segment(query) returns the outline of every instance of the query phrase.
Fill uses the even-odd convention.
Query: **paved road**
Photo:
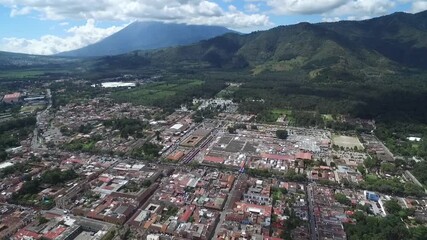
[[[317,226],[316,220],[314,214],[314,204],[313,187],[316,187],[315,183],[311,183],[307,185],[307,194],[309,206],[309,215],[310,233],[310,239],[312,240],[316,240],[318,239]]]
[[[243,174],[239,173],[236,179],[230,192],[224,205],[224,208],[220,215],[220,220],[219,220],[214,233],[213,238],[216,239],[216,237],[219,233],[219,231],[224,221],[227,214],[233,206],[230,206],[230,204],[236,191],[237,190],[241,190],[236,188],[241,187],[241,183],[245,180],[244,179],[245,174]]]
[[[42,117],[47,116],[45,115],[49,114],[49,111],[52,106],[52,96],[51,91],[50,89],[46,89],[46,96],[48,101],[48,105],[46,109],[42,111],[37,113],[36,118],[36,126],[33,132],[33,137],[31,143],[31,147],[33,151],[38,149],[42,147],[42,140],[43,139],[39,138],[39,125],[42,120]]]

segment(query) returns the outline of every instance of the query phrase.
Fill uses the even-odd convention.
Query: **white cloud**
[[[323,17],[322,20],[324,22],[337,22],[341,20],[339,17]]]
[[[412,3],[412,7],[411,11],[414,13],[416,13],[427,10],[427,0],[418,0]]]
[[[316,14],[323,13],[330,10],[334,9],[348,2],[347,0],[266,0],[267,5],[273,8],[273,12],[280,14]]]
[[[255,4],[251,3],[250,4],[246,4],[244,7],[246,12],[259,12],[260,10],[259,6]]]
[[[333,16],[334,17],[339,16],[343,17],[344,16],[351,16],[351,19],[358,20],[364,19],[377,16],[383,15],[389,13],[395,6],[395,1],[391,0],[352,0],[330,11],[323,14],[329,17]]]
[[[293,14],[295,15],[300,14],[320,14],[325,21],[335,21],[338,19],[350,19],[359,20],[382,15],[389,13],[391,12],[398,2],[402,3],[402,1],[414,1],[412,0],[264,0],[268,6],[272,7],[272,12],[280,15]],[[423,3],[413,3],[420,5],[426,4],[427,0],[415,0]]]
[[[242,26],[246,27],[265,26],[270,24],[268,16],[259,14],[247,14],[240,12],[223,9],[216,3],[212,0],[119,0],[49,0],[0,0],[0,4],[7,6],[11,8],[11,16],[22,15],[33,13],[38,13],[41,19],[57,20],[80,19],[95,19],[99,21],[105,20],[112,21],[156,20],[161,21],[171,21],[183,23],[189,23],[219,25],[214,22],[220,18],[231,20],[229,22],[221,21],[224,26],[236,29]],[[242,19],[235,19],[236,14]],[[224,0],[230,2],[230,0]]]
[[[72,27],[67,30],[68,36],[62,38],[54,35],[44,35],[38,39],[10,38],[3,38],[0,42],[0,50],[5,51],[25,53],[47,55],[65,51],[67,51],[83,47],[96,42],[120,30],[126,26],[114,26],[107,28],[97,28],[93,19],[88,19],[85,25]]]
[[[22,15],[36,15],[41,19],[56,20],[60,26],[65,27],[70,20],[87,20],[86,25],[70,28],[66,37],[60,37],[52,35],[45,35],[36,39],[30,39],[11,37],[0,39],[0,49],[6,51],[39,54],[49,54],[76,49],[98,41],[120,30],[123,26],[115,26],[108,28],[99,28],[95,26],[95,21],[131,22],[137,20],[149,20],[204,25],[219,25],[242,31],[264,28],[273,26],[266,14],[246,14],[231,4],[228,9],[224,9],[212,0],[93,0],[0,0],[0,5],[11,8],[10,17]]]

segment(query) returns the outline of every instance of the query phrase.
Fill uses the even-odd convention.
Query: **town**
[[[15,144],[9,144],[3,134],[4,161],[0,163],[0,239],[61,239],[65,240],[98,239],[132,239],[167,240],[178,239],[223,240],[240,239],[263,240],[290,239],[300,240],[347,239],[350,230],[369,216],[385,218],[390,215],[397,215],[407,228],[421,226],[427,221],[427,201],[424,187],[410,171],[401,167],[406,160],[394,155],[374,133],[375,121],[347,118],[361,127],[362,131],[337,130],[332,128],[301,127],[292,125],[293,117],[290,112],[281,112],[274,123],[259,122],[255,114],[246,114],[238,111],[239,105],[228,98],[194,99],[192,103],[167,113],[157,106],[117,102],[107,94],[52,107],[62,89],[51,90],[48,85],[44,88],[32,88],[3,94],[2,101],[3,111],[0,116],[0,124],[4,133],[19,137]],[[131,83],[115,83],[110,86],[124,89],[136,87]],[[238,88],[239,84],[230,83],[219,95],[232,88]],[[413,137],[407,141],[419,142],[421,138]],[[21,121],[19,126],[13,125],[13,121]]]

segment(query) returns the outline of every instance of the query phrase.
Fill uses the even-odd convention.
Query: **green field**
[[[120,102],[130,102],[135,104],[150,105],[158,105],[157,103],[164,101],[173,101],[174,97],[180,94],[184,94],[188,91],[192,89],[197,89],[205,82],[200,80],[180,80],[173,82],[152,83],[130,90],[122,91],[113,93],[112,97],[116,100]]]
[[[0,78],[29,78],[44,74],[44,72],[42,71],[31,70],[29,71],[22,70],[20,71],[4,71],[0,72]]]
[[[364,149],[363,145],[362,144],[358,138],[354,136],[354,137],[349,136],[337,135],[333,135],[332,138],[333,144],[336,145],[340,147],[349,148],[353,148],[357,147],[359,149]]]
[[[39,78],[43,76],[67,73],[68,71],[64,69],[54,69],[48,68],[44,69],[34,68],[29,68],[31,69],[13,70],[4,70],[0,71],[0,80],[27,80]]]
[[[280,117],[281,116],[286,115],[286,120],[293,123],[294,119],[292,115],[292,111],[288,109],[274,109],[270,112],[275,116],[276,119]]]
[[[333,115],[331,114],[322,114],[322,117],[324,121],[334,121]]]
[[[20,110],[21,113],[32,113],[40,109],[42,109],[46,106],[44,105],[32,105],[30,106],[23,106]]]

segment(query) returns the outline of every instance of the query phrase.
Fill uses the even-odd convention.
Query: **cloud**
[[[414,13],[416,13],[427,10],[427,0],[418,0],[412,3],[412,7],[411,11]]]
[[[83,47],[96,42],[124,28],[127,25],[119,26],[114,26],[107,28],[97,28],[94,19],[88,19],[85,25],[72,27],[67,30],[68,36],[63,38],[52,35],[45,35],[37,39],[13,38],[15,37],[7,38],[3,38],[0,42],[0,50],[5,51],[45,55],[54,54],[60,52],[67,51]]]
[[[259,12],[260,10],[259,6],[255,4],[251,3],[250,4],[246,4],[244,7],[246,12]]]
[[[320,14],[325,21],[335,21],[339,19],[350,19],[359,20],[382,15],[390,13],[396,5],[398,1],[409,1],[407,0],[264,0],[268,6],[272,7],[272,12],[279,15],[287,15],[291,14],[295,15],[299,15],[303,14],[307,15]],[[422,6],[427,0],[416,0],[423,3],[416,3]]]
[[[336,8],[348,2],[347,0],[266,0],[267,5],[273,8],[273,12],[277,14],[317,14],[326,12]]]
[[[342,20],[338,17],[323,17],[322,20],[324,22],[337,22]]]
[[[330,11],[324,13],[325,16],[330,17],[342,17],[346,16],[350,20],[360,20],[382,15],[389,13],[395,6],[396,4],[394,0],[352,0]]]
[[[270,25],[269,16],[261,14],[246,14],[242,12],[231,11],[224,9],[212,0],[123,0],[119,1],[115,0],[33,0],[0,0],[0,4],[7,6],[11,8],[11,16],[24,15],[32,13],[39,14],[40,19],[57,20],[82,19],[95,19],[98,21],[124,21],[145,20],[172,21],[182,23],[186,23],[207,24],[216,25],[215,20],[222,18],[230,20],[230,22],[221,21],[224,26],[236,29],[243,26],[246,27],[263,26]],[[235,19],[236,14],[242,19]]]

